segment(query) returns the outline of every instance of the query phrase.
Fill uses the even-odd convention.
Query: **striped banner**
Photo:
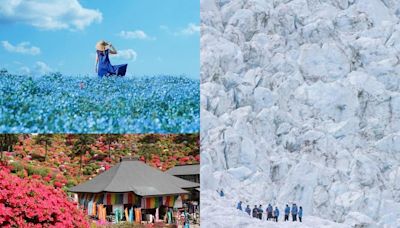
[[[139,202],[139,197],[134,194],[135,193],[129,192],[131,193],[104,193],[106,194],[100,193],[96,194],[88,193],[82,193],[78,194],[80,205],[84,205],[91,201],[100,204],[108,205],[123,204],[135,204]],[[162,205],[169,207],[173,207],[178,196],[172,196],[154,197],[142,198],[141,207],[145,209],[152,209],[160,207]],[[181,195],[182,201],[188,198],[188,194]]]
[[[141,207],[145,209],[152,209],[157,208],[163,205],[167,206],[168,207],[173,207],[178,196],[165,196],[163,197],[154,197],[142,198],[142,200]]]
[[[97,204],[102,203],[103,203],[104,194],[100,193],[101,194],[95,194],[93,201],[97,203]]]
[[[176,199],[177,199],[177,196],[164,196],[163,199],[163,205],[167,206],[168,207],[173,207]]]
[[[100,193],[99,194],[85,193],[79,193],[78,196],[78,201],[80,205],[84,205],[90,202],[94,202],[100,204],[98,203],[103,203],[103,200],[104,194]]]
[[[106,193],[103,201],[104,205],[110,205],[119,204],[123,204],[124,194],[122,193]]]
[[[137,198],[135,194],[131,192],[129,193],[124,193],[123,198],[123,203],[126,204],[136,204],[137,200]]]
[[[163,204],[163,197],[150,197],[146,198],[142,198],[142,208],[147,209],[152,209],[157,208]]]

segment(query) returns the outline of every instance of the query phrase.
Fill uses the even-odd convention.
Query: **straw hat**
[[[100,40],[100,41],[96,43],[96,49],[100,51],[104,51],[108,48],[106,48],[109,44],[105,41],[104,40]]]

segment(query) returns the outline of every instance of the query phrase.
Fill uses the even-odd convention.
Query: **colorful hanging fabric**
[[[106,221],[106,208],[101,204],[99,205],[98,206],[98,219],[101,221]]]
[[[90,194],[84,193],[80,193],[79,196],[78,195],[80,205],[85,205],[88,200]]]
[[[134,220],[134,211],[132,206],[129,211],[129,222],[133,222]]]
[[[171,210],[170,209],[167,213],[167,220],[168,224],[172,224],[172,218],[173,214]]]
[[[134,209],[135,213],[135,222],[137,223],[141,223],[142,219],[141,208],[136,208]]]
[[[92,214],[90,215],[95,216],[96,214],[96,209],[97,208],[96,204],[97,206],[96,202],[93,202]]]
[[[125,220],[128,221],[129,221],[129,217],[128,208],[125,208],[124,210]]]
[[[93,202],[91,201],[88,202],[87,213],[88,215],[92,215],[93,206]]]
[[[106,205],[123,204],[124,196],[124,194],[122,193],[106,193],[104,199],[104,204]]]
[[[117,223],[121,221],[122,219],[122,210],[121,212],[120,208],[116,208],[114,209],[115,219],[115,223]]]
[[[147,209],[152,209],[157,208],[162,205],[163,205],[163,197],[149,197],[147,198],[142,198],[142,208]]]
[[[131,192],[127,193],[123,193],[123,203],[126,204],[136,204],[136,202],[137,198],[135,194]]]
[[[167,206],[168,207],[173,207],[176,199],[177,199],[177,196],[164,196],[163,199],[163,205]]]
[[[103,194],[101,193],[94,194],[90,193],[79,193],[78,196],[78,201],[80,205],[87,206],[84,208],[88,209],[87,207],[89,202],[92,201],[98,203],[96,204],[103,203]]]
[[[97,193],[99,194],[95,194],[95,196],[93,200],[95,202],[98,204],[101,203],[103,203],[104,194],[102,193]]]
[[[159,208],[156,208],[155,217],[155,221],[158,222],[159,220]]]

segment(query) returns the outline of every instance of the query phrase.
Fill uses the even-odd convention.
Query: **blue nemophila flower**
[[[138,133],[147,133],[151,132],[166,133],[190,133],[199,131],[199,82],[184,77],[162,76],[135,78],[105,78],[101,79],[89,77],[70,77],[57,74],[40,77],[31,77],[16,75],[8,75],[0,77],[0,130],[5,133]]]

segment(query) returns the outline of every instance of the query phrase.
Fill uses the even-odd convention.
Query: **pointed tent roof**
[[[143,196],[171,195],[189,193],[183,188],[194,188],[199,187],[199,184],[181,179],[173,176],[167,173],[165,173],[142,162],[134,159],[123,159],[122,161],[103,173],[88,181],[71,188],[70,191],[78,193],[82,192],[87,193],[113,192],[117,193],[128,192],[133,192],[138,195]]]

